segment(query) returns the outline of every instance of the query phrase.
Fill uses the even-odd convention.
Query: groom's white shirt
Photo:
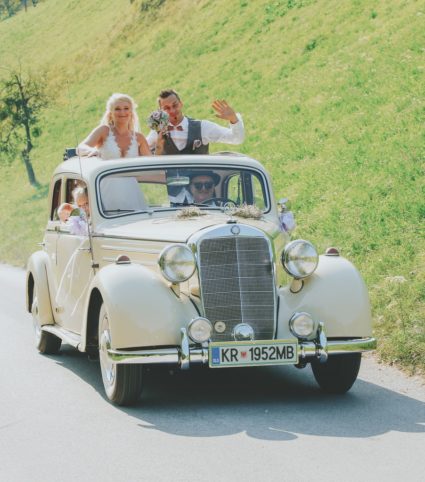
[[[207,120],[201,120],[201,130],[202,142],[204,145],[215,142],[219,142],[229,144],[241,144],[244,139],[244,125],[241,115],[237,113],[238,122],[234,124],[229,123],[229,127],[224,127]],[[175,129],[169,132],[170,135],[178,150],[183,150],[187,143],[188,131],[188,119],[184,116],[182,121],[179,125],[184,130],[179,130]],[[156,131],[152,130],[148,134],[147,139],[150,149],[153,149],[156,145],[158,135]]]

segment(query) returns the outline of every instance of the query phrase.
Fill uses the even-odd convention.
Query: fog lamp
[[[309,340],[315,338],[317,333],[318,324],[311,316],[311,315],[305,312],[298,312],[293,314],[293,315],[289,321],[289,326],[291,331],[297,338]]]
[[[162,273],[165,278],[173,283],[177,283],[184,282],[192,276],[195,270],[196,266],[195,258],[190,248],[183,244],[174,244],[166,247],[161,253],[158,262]]]
[[[188,335],[194,342],[198,343],[202,343],[210,339],[212,334],[212,326],[209,320],[202,317],[193,319],[188,326]]]

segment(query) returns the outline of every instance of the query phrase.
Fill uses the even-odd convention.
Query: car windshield
[[[194,167],[128,170],[116,171],[103,175],[99,182],[99,207],[102,214],[106,217],[116,217],[140,212],[179,209],[186,206],[197,206],[203,209],[222,209],[228,206],[254,205],[264,212],[270,208],[264,176],[260,172],[252,169],[202,166]]]

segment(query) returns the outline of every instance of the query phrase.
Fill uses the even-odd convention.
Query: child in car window
[[[68,220],[74,208],[71,203],[63,203],[58,207],[57,214],[61,222],[64,223]]]

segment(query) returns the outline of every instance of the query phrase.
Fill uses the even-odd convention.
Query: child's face
[[[72,208],[70,207],[64,207],[59,214],[60,221],[62,222],[66,222],[69,218],[72,211]]]

